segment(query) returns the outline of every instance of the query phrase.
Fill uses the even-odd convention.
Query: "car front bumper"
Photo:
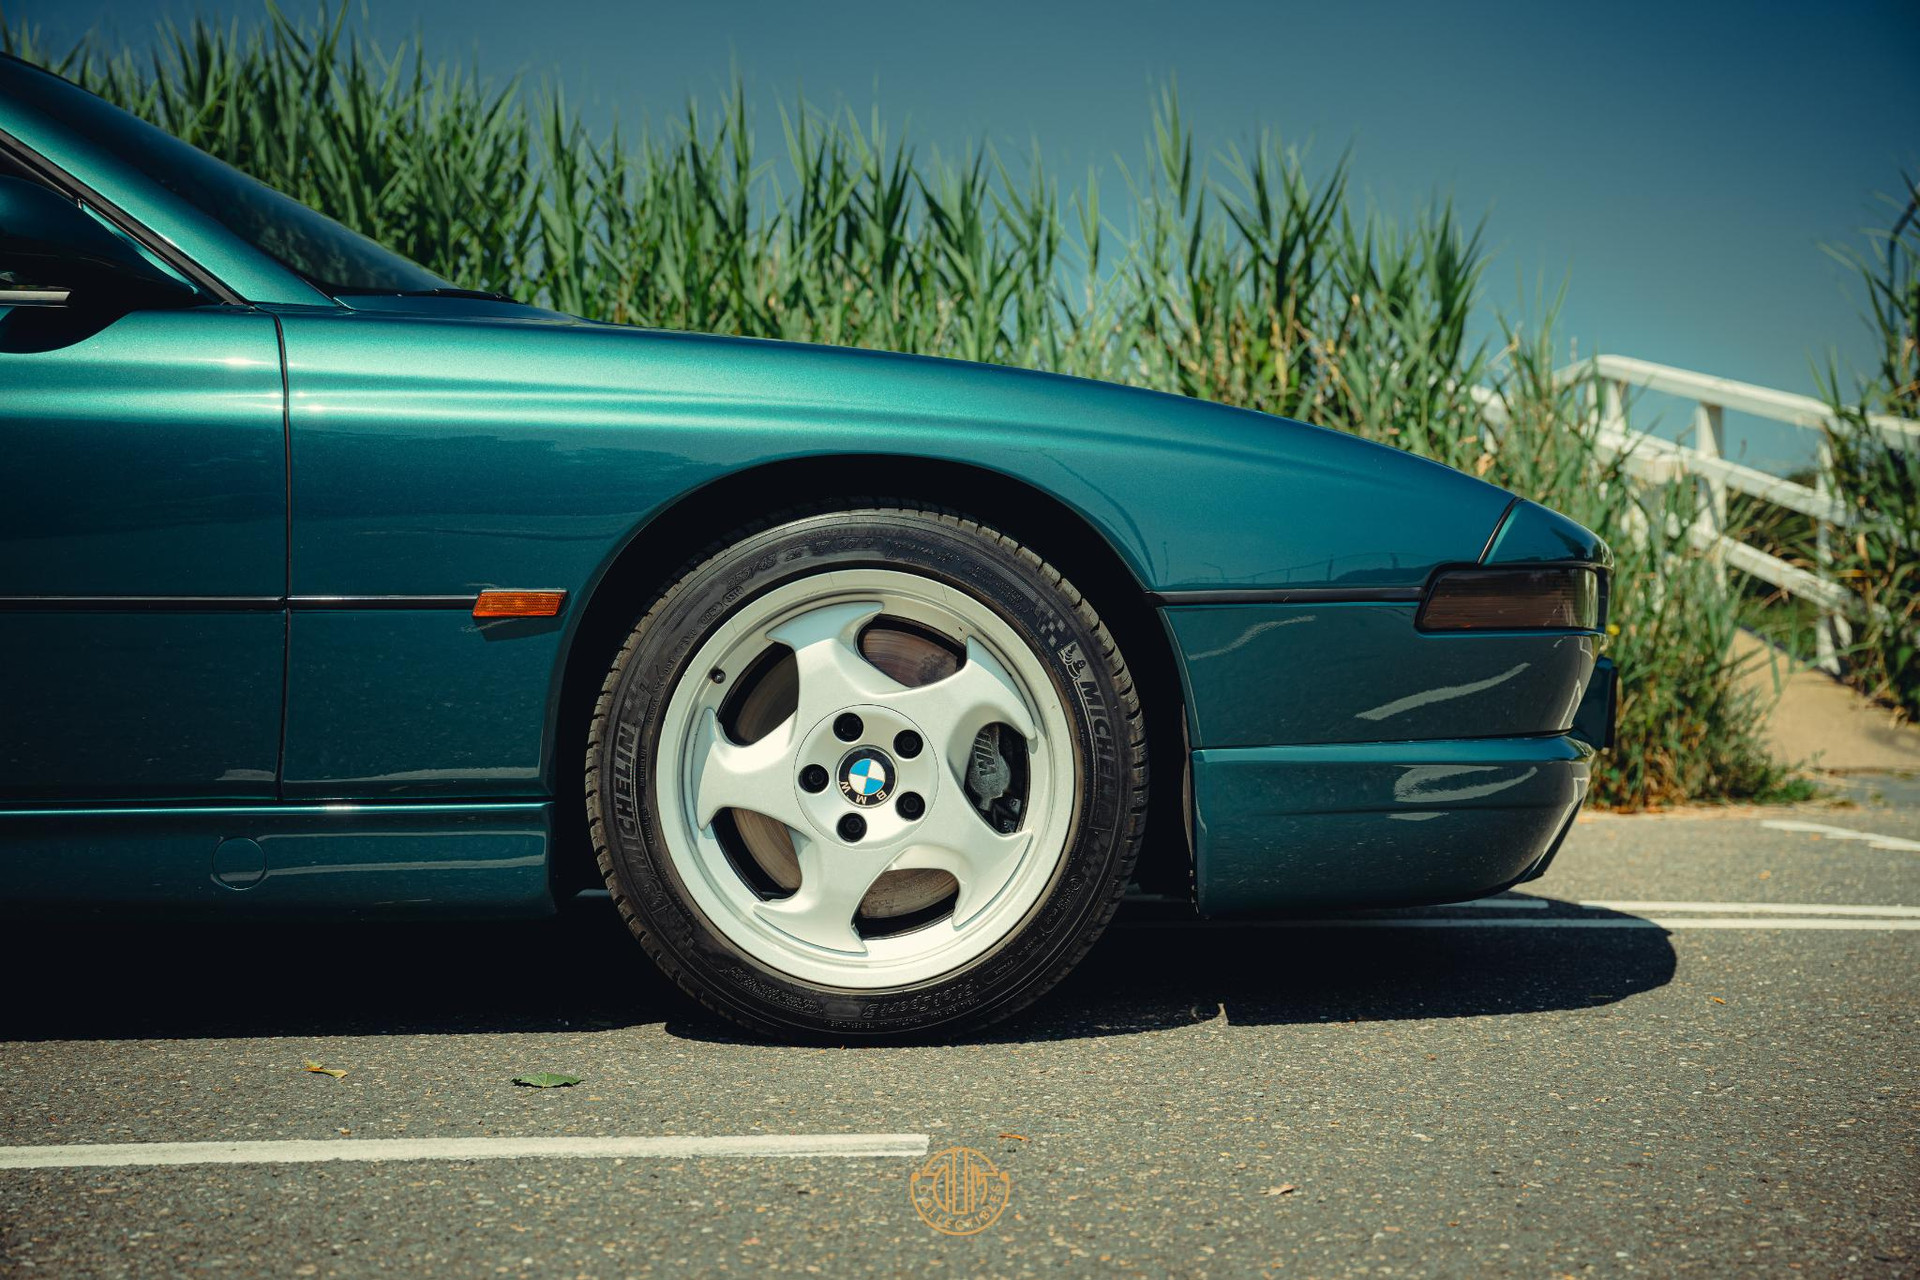
[[[1495,892],[1530,876],[1557,849],[1587,793],[1594,746],[1571,734],[1529,737],[1208,749],[1191,756],[1197,905],[1204,915],[1287,909],[1409,905],[1458,901]]]

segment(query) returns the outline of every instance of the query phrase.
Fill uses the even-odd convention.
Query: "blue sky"
[[[1036,138],[1048,158],[1079,173],[1092,164],[1110,181],[1142,157],[1152,91],[1173,76],[1203,144],[1221,148],[1268,124],[1326,161],[1351,144],[1358,189],[1390,212],[1450,192],[1464,211],[1488,214],[1489,302],[1507,306],[1568,284],[1562,328],[1583,350],[1622,353],[1793,390],[1812,391],[1809,357],[1832,349],[1858,364],[1868,356],[1850,275],[1820,249],[1888,220],[1873,197],[1920,167],[1920,4],[1570,4],[1162,3],[1151,0],[978,0],[974,3],[549,0],[378,0],[365,8],[366,26],[388,41],[419,31],[440,54],[476,58],[488,74],[560,82],[600,120],[670,114],[689,92],[711,94],[737,65],[771,123],[775,96],[803,87],[814,100],[880,106],[923,145],[949,150],[981,138],[1021,153]],[[0,0],[9,19],[34,21],[57,43],[96,25],[129,42],[145,43],[158,16],[259,15],[260,0]],[[1790,436],[1746,432],[1749,459],[1777,466],[1793,460]]]

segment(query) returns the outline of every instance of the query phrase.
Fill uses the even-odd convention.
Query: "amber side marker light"
[[[1602,621],[1599,576],[1593,569],[1572,567],[1456,570],[1439,575],[1430,590],[1417,619],[1418,628],[1427,631],[1501,630],[1598,630]]]
[[[557,616],[560,612],[567,592],[559,590],[526,591],[522,590],[485,590],[478,595],[471,614],[476,618],[537,618]]]

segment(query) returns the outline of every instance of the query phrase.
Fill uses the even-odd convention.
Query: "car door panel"
[[[283,389],[273,317],[237,308],[126,314],[90,336],[55,350],[11,351],[0,328],[0,409],[10,481],[0,521],[8,553],[0,561],[0,596],[282,596],[284,592],[286,499]]]
[[[271,796],[278,764],[285,638],[286,502],[284,390],[274,318],[243,307],[131,313],[61,346],[23,339],[44,317],[0,310],[0,452],[5,480],[0,532],[0,802]]]
[[[0,801],[272,797],[279,741],[285,615],[279,612],[158,612],[140,609],[16,612],[6,618],[0,653]]]

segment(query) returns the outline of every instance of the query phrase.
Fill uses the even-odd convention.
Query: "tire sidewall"
[[[676,583],[644,622],[622,671],[603,698],[598,797],[613,886],[626,897],[644,938],[733,1017],[780,1035],[899,1035],[991,1019],[1022,1004],[1076,958],[1085,932],[1102,924],[1132,863],[1123,703],[1095,630],[1038,558],[978,526],[931,513],[877,510],[812,516],[766,530],[718,553]],[[998,613],[1039,657],[1066,709],[1075,760],[1075,810],[1065,850],[1039,903],[996,947],[944,976],[906,986],[868,990],[823,986],[778,972],[727,940],[694,905],[667,850],[656,794],[666,708],[680,682],[697,650],[727,617],[754,598],[798,578],[858,567],[904,568],[965,592]]]

